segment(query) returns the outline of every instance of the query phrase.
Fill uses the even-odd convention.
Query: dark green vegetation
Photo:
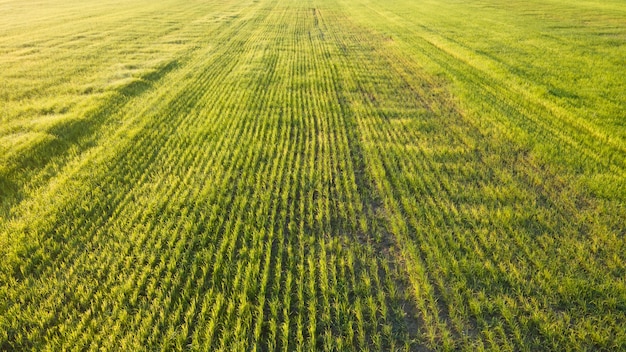
[[[154,350],[158,349],[247,350],[626,350],[626,4],[622,1],[377,0],[129,1],[51,1],[35,4],[22,0],[0,0],[0,350]]]

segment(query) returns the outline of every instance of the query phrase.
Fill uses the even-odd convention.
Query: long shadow
[[[73,120],[59,126],[55,126],[46,132],[54,138],[38,143],[22,153],[19,157],[10,161],[6,168],[0,170],[0,218],[5,218],[10,215],[10,209],[25,197],[25,188],[37,173],[43,170],[54,161],[57,165],[65,163],[70,159],[64,156],[72,147],[77,146],[81,152],[95,145],[96,141],[95,134],[108,123],[110,117],[118,112],[132,99],[141,95],[152,87],[166,75],[178,66],[178,62],[174,60],[159,68],[141,77],[137,80],[121,88],[111,97],[105,101],[96,109],[88,113],[84,118]],[[45,175],[41,180],[49,179],[53,175]]]

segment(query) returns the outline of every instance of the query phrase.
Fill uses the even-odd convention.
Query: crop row
[[[277,7],[275,3],[262,3],[242,14],[225,31],[211,38],[217,43],[193,53],[152,90],[128,102],[120,113],[127,124],[63,172],[63,188],[72,191],[46,193],[30,206],[50,209],[44,218],[29,222],[29,204],[23,203],[23,217],[7,225],[8,232],[23,232],[19,238],[29,242],[25,248],[13,242],[13,260],[8,263],[3,294],[9,304],[3,312],[4,346],[45,348],[136,348],[283,349],[409,348],[412,344],[402,305],[411,301],[398,286],[401,273],[356,238],[360,224],[357,219],[365,217],[355,181],[346,126],[337,100],[331,59],[322,43],[322,28],[315,37],[308,34],[320,20],[309,8]]]
[[[246,2],[202,3],[172,1],[153,7],[128,3],[123,11],[99,16],[109,41],[74,37],[90,23],[89,11],[72,2],[67,24],[38,12],[31,33],[42,53],[34,67],[65,63],[68,67],[39,82],[24,71],[14,71],[29,87],[0,91],[10,107],[3,116],[2,147],[9,151],[0,164],[0,182],[11,187],[3,198],[0,225],[0,349],[247,350],[531,350],[620,349],[626,342],[623,213],[620,193],[609,191],[605,200],[584,187],[595,176],[616,180],[623,176],[624,150],[617,132],[613,136],[602,118],[581,120],[573,97],[549,98],[535,93],[547,83],[532,70],[506,70],[513,58],[473,46],[483,27],[465,23],[466,34],[454,32],[468,14],[476,14],[478,3],[449,5],[435,1],[386,5],[382,2],[265,0]],[[86,76],[72,79],[70,86],[100,81],[101,93],[73,98],[83,103],[44,113],[19,107],[17,101],[33,92],[57,105],[54,94],[72,94],[58,83],[80,71]],[[141,72],[123,72],[105,89],[95,72],[136,49],[143,52],[135,58]],[[0,58],[8,63],[19,52],[20,31],[6,31]],[[526,50],[495,35],[487,39],[516,53]],[[598,98],[581,104],[599,104],[608,110],[616,100]],[[545,151],[552,147],[569,154],[569,158]],[[29,136],[35,132],[53,135],[50,139]],[[25,104],[37,106],[40,98],[30,97]],[[38,124],[47,117],[55,121],[47,127]],[[56,36],[43,28],[56,23]],[[55,139],[67,145],[49,149]],[[509,11],[523,11],[512,1]],[[71,51],[54,51],[65,43]]]

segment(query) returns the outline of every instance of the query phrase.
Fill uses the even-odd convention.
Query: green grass
[[[624,350],[626,346],[626,7],[622,1],[373,0],[131,1],[46,1],[0,0],[0,337],[0,350],[410,350]]]

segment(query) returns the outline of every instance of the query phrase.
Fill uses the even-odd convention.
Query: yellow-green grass
[[[626,350],[626,5],[619,1],[374,0],[132,1],[48,1],[39,3],[0,0],[0,349],[5,350],[411,350]]]

